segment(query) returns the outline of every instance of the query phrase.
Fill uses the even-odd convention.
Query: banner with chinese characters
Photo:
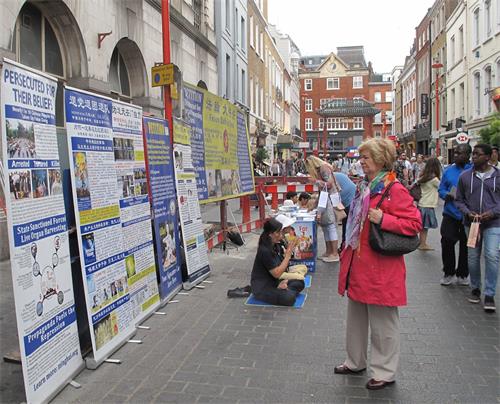
[[[105,359],[125,341],[135,331],[133,310],[134,306],[131,301],[131,288],[128,281],[138,273],[134,254],[127,250],[121,225],[134,219],[122,217],[120,205],[124,195],[118,192],[119,173],[115,160],[115,153],[123,153],[129,157],[134,157],[133,142],[128,142],[126,148],[120,149],[115,146],[113,135],[113,100],[76,89],[66,87],[65,92],[65,102],[66,122],[74,205],[87,308],[95,365],[96,366]]]
[[[242,195],[254,193],[254,179],[245,113],[228,101],[200,88],[184,84],[183,89],[184,113],[186,122],[191,128],[191,143],[193,167],[196,176],[198,196],[201,203],[205,203],[238,197]],[[174,131],[174,140],[176,135]]]
[[[143,121],[147,174],[148,175],[152,208],[152,217],[156,254],[156,262],[159,274],[159,288],[162,301],[169,299],[182,286],[182,277],[180,267],[180,247],[175,183],[173,157],[170,135],[167,120],[148,117],[144,117]]]
[[[120,208],[121,229],[123,234],[123,246],[129,291],[134,320],[138,323],[159,306],[160,299],[157,282],[155,258],[151,225],[151,209],[149,199],[142,128],[142,108],[137,106],[117,101],[113,101],[112,107],[113,145],[117,185]]]
[[[1,71],[1,152],[5,181],[4,189],[7,215],[13,290],[22,367],[27,403],[48,402],[83,367],[77,326],[67,226],[57,141],[55,118],[57,81],[43,73],[4,59]],[[2,239],[0,243],[8,243]]]
[[[186,265],[184,273],[184,285],[189,288],[202,280],[210,271],[208,259],[207,248],[205,241],[200,206],[197,191],[197,185],[191,146],[191,128],[182,122],[176,120],[174,123],[174,152],[175,172],[177,196],[185,257]]]

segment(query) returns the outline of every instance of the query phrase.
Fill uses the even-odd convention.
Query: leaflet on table
[[[119,197],[120,201],[120,215],[122,227],[124,248],[130,298],[132,304],[133,314],[136,324],[158,307],[160,299],[156,274],[156,268],[151,226],[151,210],[149,200],[142,129],[142,108],[129,104],[113,100],[112,120],[113,124],[113,145]]]
[[[196,176],[199,201],[203,203],[232,198],[254,192],[254,179],[245,114],[230,102],[205,90],[185,84],[183,88],[184,105],[187,124],[191,127],[191,143],[194,169]]]
[[[6,182],[4,190],[6,203],[11,264],[19,343],[27,402],[49,401],[83,365],[79,344],[71,270],[67,227],[62,189],[55,121],[55,104],[57,81],[37,71],[4,59],[1,75],[1,125],[2,165]]]
[[[296,239],[299,241],[294,251],[293,264],[305,264],[310,272],[314,272],[315,270],[317,249],[316,230],[316,223],[303,218],[302,220],[297,220],[291,227],[291,231],[288,232],[285,237],[289,241]]]
[[[174,172],[173,156],[168,125],[165,120],[147,117],[143,117],[143,121],[147,171],[149,177],[150,193],[152,201],[153,228],[156,250],[156,263],[159,271],[160,285],[160,296],[162,300],[168,299],[182,284],[182,277],[179,260],[180,254],[179,245],[180,247]]]
[[[112,100],[75,89],[65,88],[66,124],[69,144],[73,194],[80,251],[83,263],[82,267],[88,314],[95,362],[101,362],[128,337],[134,329],[133,314],[130,299],[129,280],[137,270],[134,261],[133,248],[127,249],[124,242],[120,204],[120,196],[117,190],[117,171],[115,165],[112,123]]]
[[[192,283],[210,271],[208,260],[207,249],[205,241],[199,201],[197,191],[197,183],[193,165],[190,142],[191,136],[191,129],[186,125],[175,120],[174,125],[174,149],[175,169],[177,189],[177,195],[187,269],[187,277],[189,282]]]

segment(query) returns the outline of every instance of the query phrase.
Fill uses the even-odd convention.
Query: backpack
[[[417,203],[421,198],[422,196],[422,190],[420,184],[417,182],[416,182],[409,188],[409,192],[410,194]]]

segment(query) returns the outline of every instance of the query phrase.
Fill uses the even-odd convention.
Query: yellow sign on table
[[[165,64],[163,65],[159,65],[151,68],[152,82],[152,86],[155,87],[160,86],[169,85],[174,83],[174,64]]]

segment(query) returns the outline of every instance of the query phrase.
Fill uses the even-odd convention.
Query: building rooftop
[[[345,47],[337,47],[337,56],[341,59],[352,68],[366,68],[368,67],[365,60],[364,53],[364,46],[347,46]]]

